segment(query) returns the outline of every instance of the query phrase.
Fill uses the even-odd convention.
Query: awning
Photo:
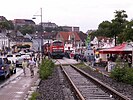
[[[128,43],[122,43],[122,44],[111,48],[99,50],[99,53],[108,54],[106,53],[115,54],[120,54],[131,53],[132,52],[132,48],[133,48],[130,44],[129,46]]]

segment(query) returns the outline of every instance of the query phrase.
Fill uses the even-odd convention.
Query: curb
[[[28,100],[32,97],[32,93],[35,92],[36,92],[36,91],[39,87],[39,86],[41,79],[39,78],[38,77],[37,82],[36,80],[30,88],[24,99],[24,100]]]

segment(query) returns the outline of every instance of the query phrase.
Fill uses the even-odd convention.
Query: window
[[[60,43],[58,40],[58,42],[54,42],[53,45],[54,46],[62,46],[63,45],[61,41]]]

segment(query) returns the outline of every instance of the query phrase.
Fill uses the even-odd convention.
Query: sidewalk
[[[25,77],[23,73],[15,79],[8,84],[1,88],[0,91],[0,100],[26,100],[26,99],[28,96],[29,92],[28,92],[38,79],[38,72],[37,74],[38,68],[36,67],[34,71],[35,71],[35,76],[32,78],[31,78],[29,69],[27,68],[26,72],[27,74]]]

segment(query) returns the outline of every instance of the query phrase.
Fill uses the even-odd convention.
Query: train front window
[[[56,42],[52,44],[54,45],[52,46],[62,46],[62,42]]]

